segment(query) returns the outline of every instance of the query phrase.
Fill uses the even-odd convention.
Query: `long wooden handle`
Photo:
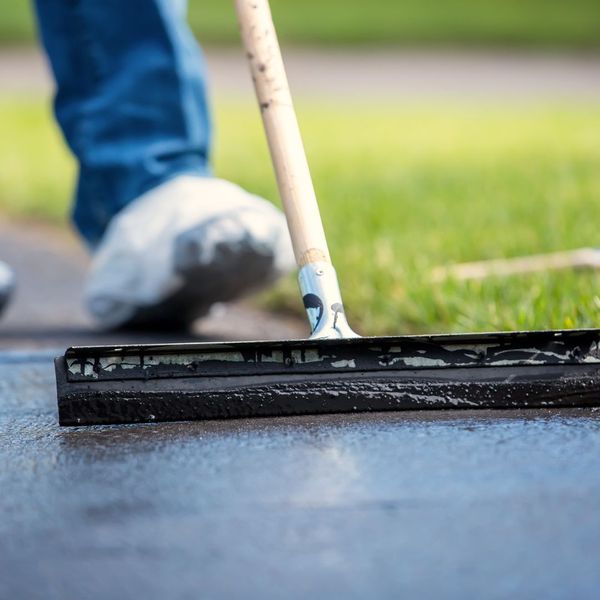
[[[284,65],[272,18],[268,0],[235,0],[244,45],[261,111],[273,163],[297,262],[300,267],[313,262],[331,262],[320,214],[285,71]]]

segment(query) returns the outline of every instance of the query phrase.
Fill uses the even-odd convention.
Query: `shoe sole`
[[[194,248],[189,247],[180,249],[176,253],[177,272],[183,279],[183,283],[179,290],[152,307],[138,308],[133,316],[121,329],[133,329],[178,330],[187,329],[197,319],[207,314],[215,303],[233,301],[267,286],[276,280],[278,275],[274,267],[275,260],[272,253],[259,254],[255,249],[233,250],[225,246],[215,249],[216,257],[211,265],[194,265]]]

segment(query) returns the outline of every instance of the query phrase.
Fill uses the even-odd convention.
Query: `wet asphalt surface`
[[[160,424],[69,429],[58,427],[52,358],[67,343],[97,341],[120,343],[125,340],[95,331],[80,307],[80,290],[88,259],[68,238],[46,229],[0,223],[0,254],[16,268],[20,284],[18,296],[0,326],[0,598],[36,600],[238,598],[597,598],[600,581],[600,410],[467,411],[420,412]],[[286,336],[299,332],[297,324],[271,318],[241,306],[200,326],[198,337]]]
[[[419,412],[80,428],[58,428],[50,353],[4,353],[0,364],[0,598],[54,599],[149,598],[597,598],[600,581],[600,410]]]

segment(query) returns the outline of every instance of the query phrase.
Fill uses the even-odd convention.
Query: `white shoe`
[[[7,305],[15,286],[15,277],[11,268],[5,263],[0,261],[0,314]]]
[[[146,193],[130,204],[114,217],[95,254],[86,287],[85,298],[89,310],[105,328],[136,327],[154,327],[184,325],[207,313],[214,303],[232,300],[270,285],[280,276],[293,268],[294,262],[289,235],[284,217],[272,204],[224,180],[187,175],[181,175]]]

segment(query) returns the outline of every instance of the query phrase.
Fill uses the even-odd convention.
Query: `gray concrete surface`
[[[600,412],[589,410],[510,412],[440,412],[291,418],[138,426],[61,429],[57,426],[52,372],[48,352],[0,354],[0,598],[36,600],[243,598],[494,598],[597,599],[600,582]]]
[[[113,333],[100,331],[84,310],[82,299],[83,287],[89,261],[89,257],[80,242],[69,231],[41,224],[3,220],[0,223],[0,257],[15,269],[17,280],[16,294],[0,321],[0,350],[52,348],[64,348],[69,345],[149,342],[181,342],[198,340],[243,339],[287,339],[306,336],[307,327],[301,319],[267,314],[245,303],[218,307],[209,317],[200,321],[189,334],[179,332],[137,333]]]
[[[600,97],[600,54],[590,54],[504,51],[415,50],[379,49],[311,49],[283,48],[292,90],[297,98],[317,96],[321,99],[343,97],[345,101],[372,99],[395,101],[445,101],[452,99],[482,102],[533,101],[597,101]],[[52,86],[44,60],[39,51],[18,49],[0,51],[0,91],[23,93],[48,93]],[[254,102],[249,74],[240,49],[208,49],[206,51],[211,93],[217,98],[243,96]]]

